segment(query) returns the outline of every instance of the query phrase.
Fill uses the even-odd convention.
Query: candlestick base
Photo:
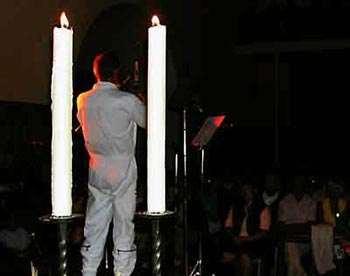
[[[154,212],[142,211],[137,213],[136,211],[135,216],[142,219],[146,219],[151,221],[151,227],[152,249],[152,276],[162,276],[162,239],[160,223],[161,220],[172,218],[175,213],[174,211]]]
[[[39,220],[40,221],[44,223],[52,224],[56,224],[59,226],[58,237],[58,248],[59,252],[58,259],[58,276],[67,276],[68,274],[67,255],[67,230],[68,224],[76,220],[85,218],[83,214],[73,213],[75,214],[73,214],[69,216],[61,216],[45,215],[40,217]]]
[[[155,219],[155,218],[159,219],[163,219],[172,217],[175,213],[174,211],[170,211],[156,212],[143,211],[140,211],[135,213],[135,215],[138,217],[150,219]]]
[[[84,218],[84,214],[76,213],[74,213],[69,216],[55,216],[51,214],[52,215],[46,215],[39,217],[39,219],[41,222],[55,224],[55,223],[68,222],[75,221],[76,219],[80,219]]]

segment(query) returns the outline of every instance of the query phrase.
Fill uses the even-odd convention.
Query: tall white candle
[[[64,216],[70,216],[72,213],[72,199],[71,195],[72,185],[72,118],[72,99],[73,91],[72,76],[73,54],[73,30],[68,28],[69,24],[64,11],[61,16],[61,27],[54,27],[53,34],[53,61],[52,76],[51,91],[52,127],[52,140],[51,149],[52,153],[51,182],[52,215],[57,217]]]
[[[149,28],[148,37],[148,94],[147,103],[148,107],[147,112],[147,173],[147,198],[148,212],[163,212],[166,210],[165,195],[165,120],[166,104],[165,105],[166,96],[166,27],[160,24],[157,16],[153,16],[152,21],[152,27]]]

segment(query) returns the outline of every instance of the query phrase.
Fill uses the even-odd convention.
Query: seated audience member
[[[336,269],[333,260],[333,233],[332,228],[325,225],[316,225],[316,201],[306,194],[304,189],[306,184],[305,177],[301,175],[297,175],[294,179],[292,192],[288,194],[280,201],[278,211],[278,220],[280,223],[280,228],[285,235],[286,241],[284,246],[285,256],[287,267],[287,276],[293,276],[306,275],[301,259],[305,254],[312,252],[313,257],[317,271],[321,275],[332,275]],[[300,241],[300,236],[305,238]]]
[[[319,214],[320,216],[320,221],[329,225],[333,228],[334,233],[336,237],[334,248],[335,255],[337,260],[343,260],[345,257],[344,251],[338,249],[341,248],[345,248],[350,246],[350,239],[349,216],[349,202],[345,196],[345,184],[341,181],[335,181],[331,180],[326,183],[327,193],[326,197],[320,202]],[[337,264],[341,266],[345,263],[341,262]]]
[[[278,207],[281,197],[282,199],[282,195],[279,178],[277,175],[267,175],[265,181],[265,185],[264,189],[262,193],[262,199],[266,207],[270,209],[271,215],[271,219],[272,223],[277,222]]]
[[[218,183],[219,181],[218,194],[218,212],[219,218],[222,224],[223,224],[226,218],[227,214],[227,210],[231,207],[232,203],[236,201],[239,196],[239,189],[235,188],[240,184],[238,184],[238,180],[234,178],[234,177],[224,173],[223,174],[219,176]]]
[[[0,275],[13,276],[30,276],[30,261],[27,255],[31,241],[29,232],[24,228],[16,223],[15,215],[12,211],[2,207],[0,209]]]
[[[326,182],[327,182],[324,177],[312,176],[311,176],[308,181],[308,185],[310,186],[310,195],[317,203],[318,206],[326,196],[327,193],[326,188]]]
[[[220,247],[220,235],[222,231],[222,224],[219,216],[218,205],[218,182],[208,179],[204,185],[203,190],[203,199],[202,203],[203,221],[201,233],[202,237],[203,259],[206,264],[206,270],[212,272],[216,269],[221,256]]]
[[[277,244],[278,238],[278,233],[277,229],[278,223],[277,222],[278,207],[280,200],[283,196],[281,189],[280,179],[277,174],[267,174],[265,178],[265,185],[261,195],[266,208],[270,209],[271,217],[271,223],[270,230],[268,236],[269,241],[266,246],[266,251],[265,256],[266,256],[264,264],[264,271],[267,276],[271,271],[272,271],[275,259],[275,249]]]
[[[344,216],[349,207],[349,203],[344,194],[345,190],[343,184],[340,182],[336,182],[331,180],[326,183],[327,195],[322,201],[321,205],[321,221],[330,225],[337,231],[335,232],[344,233],[345,230],[344,227],[347,227]]]
[[[271,217],[269,209],[265,208],[260,196],[256,195],[251,182],[247,179],[243,181],[241,188],[242,196],[240,202],[233,204],[229,210],[224,226],[223,242],[222,267],[227,267],[227,265],[233,265],[235,273],[234,275],[250,276],[253,272],[252,259],[263,254],[265,239],[270,229]],[[228,275],[227,271],[221,271],[224,275]]]

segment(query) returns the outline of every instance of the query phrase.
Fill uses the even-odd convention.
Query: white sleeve
[[[135,97],[133,109],[133,118],[137,125],[143,128],[147,127],[146,126],[146,108],[142,101],[135,96],[133,97]]]

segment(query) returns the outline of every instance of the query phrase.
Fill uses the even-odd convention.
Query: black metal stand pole
[[[204,173],[205,151],[203,147],[200,148],[201,158],[201,162],[200,179],[199,196],[200,220],[200,224],[198,228],[198,259],[195,266],[190,274],[190,276],[196,275],[198,276],[202,276],[203,254],[203,232],[202,234],[204,224],[203,222],[204,218],[204,214],[203,209],[202,202],[204,194],[203,187],[205,179]]]
[[[186,108],[184,108],[183,113],[183,191],[184,195],[183,204],[183,222],[184,228],[183,232],[184,244],[184,264],[185,276],[189,275],[189,269],[188,238],[188,220],[187,216],[188,208],[188,201],[187,180],[187,113]]]
[[[199,267],[198,270],[200,276],[202,276],[203,252],[203,233],[202,233],[204,225],[203,221],[204,219],[203,202],[204,193],[203,188],[205,179],[204,176],[204,171],[205,153],[204,148],[200,148],[201,154],[201,170],[200,189],[200,198],[199,202],[200,206],[200,224],[198,236],[199,241],[197,242],[199,243],[198,248]]]
[[[66,276],[68,275],[68,271],[67,246],[67,232],[68,224],[73,221],[79,219],[81,219],[85,216],[82,214],[72,214],[71,216],[57,217],[49,215],[46,215],[39,218],[40,221],[44,223],[55,224],[57,224],[59,229],[58,230],[58,276]]]

